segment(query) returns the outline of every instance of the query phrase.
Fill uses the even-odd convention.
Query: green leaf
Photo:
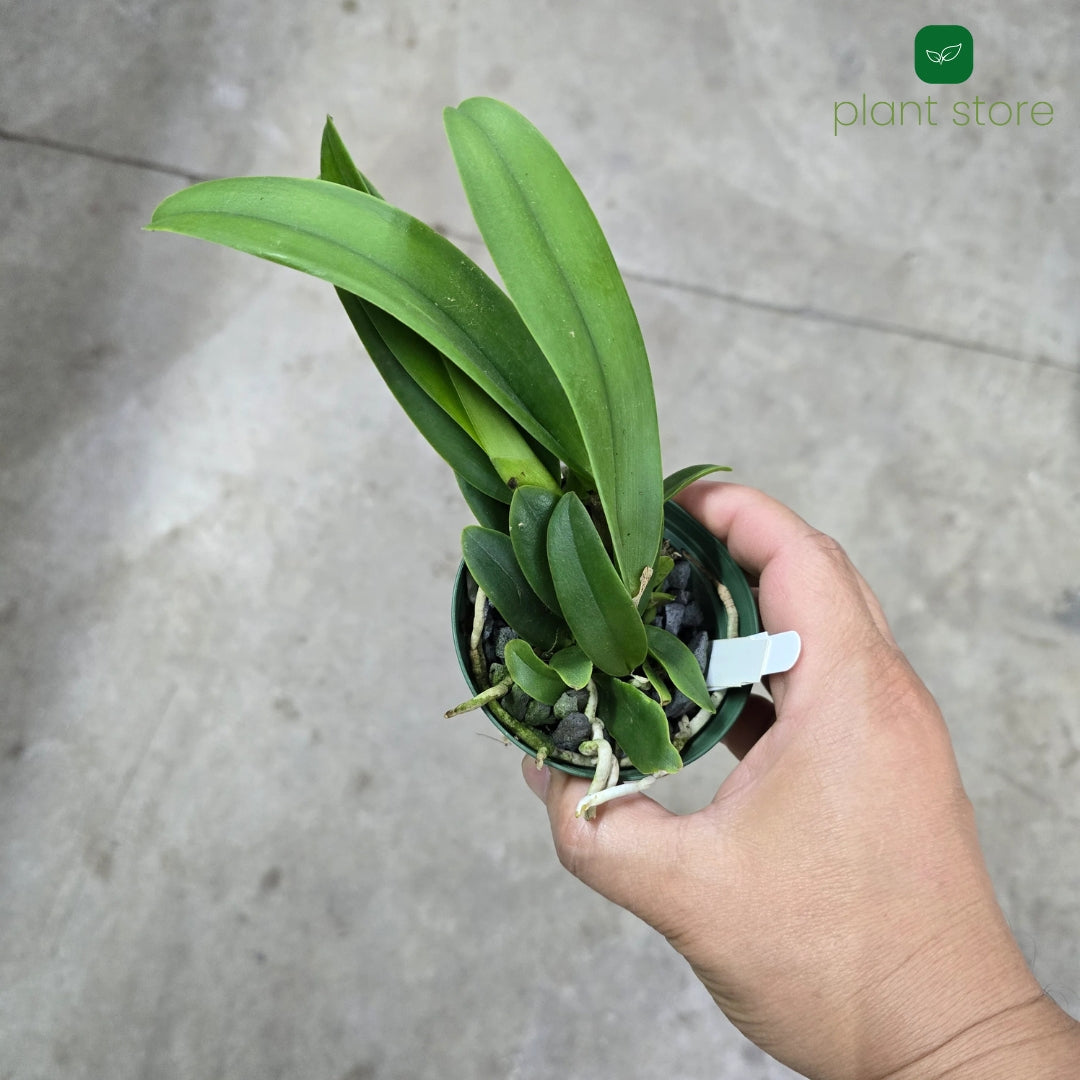
[[[534,447],[504,411],[462,372],[449,363],[441,353],[402,322],[363,300],[358,300],[386,345],[413,379],[484,451],[502,480],[512,487],[523,483],[546,484],[554,493],[559,488],[548,468],[537,456]],[[328,117],[322,144],[322,178],[376,195],[375,189],[355,166],[332,122]],[[558,472],[557,459],[553,468]]]
[[[665,478],[663,488],[665,502],[673,498],[687,486],[697,480],[713,473],[721,471],[732,471],[730,467],[707,464],[690,466],[679,470]]]
[[[538,657],[531,646],[525,641],[519,638],[508,641],[505,651],[506,665],[511,678],[529,696],[548,705],[554,705],[566,690],[567,686],[559,675]]]
[[[600,676],[596,679],[599,693],[598,715],[636,768],[646,775],[660,771],[671,773],[678,771],[682,765],[681,757],[671,741],[668,721],[660,705],[629,684],[619,680]]]
[[[458,248],[423,223],[374,196],[337,183],[320,180],[264,177],[207,181],[182,190],[159,204],[147,229],[201,237],[314,275],[366,300],[413,329],[461,369],[543,445],[578,470],[588,474],[588,454],[565,392],[509,298]]]
[[[657,604],[657,590],[674,567],[674,560],[669,556],[661,554],[657,557],[652,576],[637,602],[637,608],[641,615],[644,623],[650,623],[655,616],[655,611]]]
[[[654,589],[659,588],[674,568],[675,562],[672,557],[665,555],[660,555],[657,560],[653,577]]]
[[[511,298],[564,387],[588,451],[590,469],[611,533],[616,564],[630,595],[636,594],[641,574],[655,559],[663,528],[661,454],[651,374],[639,326],[617,266],[591,208],[558,154],[534,126],[509,106],[489,98],[473,98],[444,113],[445,126],[473,214]]]
[[[450,375],[451,367],[443,356],[418,334],[407,326],[373,305],[357,298],[383,340],[409,375],[432,400],[438,405],[475,441],[482,445]]]
[[[558,487],[548,477],[558,477],[560,470],[558,457],[521,431],[491,399],[481,400],[482,391],[471,380],[466,395],[474,413],[479,412],[484,423],[482,432],[477,431],[455,386],[468,378],[461,372],[452,377],[456,369],[434,348],[403,324],[372,305],[366,305],[365,309],[388,346],[413,378],[460,426],[484,448],[498,469],[498,462],[511,459],[516,453],[535,470],[534,456],[538,459],[545,472],[527,481],[522,470],[511,467],[498,470],[505,481],[512,476],[519,483],[531,482]],[[329,116],[323,134],[321,153],[321,178],[382,198],[368,178],[358,170]],[[522,451],[519,442],[523,437],[528,449]]]
[[[451,367],[449,373],[451,382],[477,440],[498,474],[512,491],[523,483],[547,488],[554,496],[559,490],[558,484],[533,451],[520,429],[495,402],[460,371]]]
[[[645,627],[648,643],[649,654],[659,662],[675,686],[696,704],[709,711],[716,711],[711,701],[704,676],[693,653],[679,638],[662,628],[650,625]]]
[[[657,666],[650,657],[646,657],[642,669],[646,677],[659,698],[659,702],[662,707],[668,705],[672,699],[671,692],[661,676]]]
[[[548,560],[559,605],[576,641],[599,669],[613,675],[626,675],[639,665],[646,655],[647,644],[643,624],[631,597],[620,579],[584,506],[573,492],[564,494],[552,513],[547,534]]]
[[[493,498],[472,485],[459,474],[455,476],[463,497],[473,515],[480,525],[498,532],[509,533],[509,507],[504,502]]]
[[[481,448],[461,427],[420,388],[386,345],[369,317],[369,306],[352,294],[338,289],[339,297],[361,340],[391,392],[409,417],[435,450],[459,476],[485,495],[499,502],[510,503],[510,492]]]
[[[560,495],[549,490],[531,486],[522,486],[514,491],[510,504],[509,533],[517,560],[527,580],[548,607],[557,612],[561,610],[549,568],[547,548],[547,531],[552,512],[560,500]]]
[[[553,654],[549,664],[559,675],[566,685],[577,690],[584,689],[592,677],[593,669],[593,664],[580,646],[576,645],[571,645]]]
[[[337,183],[381,198],[380,194],[362,172],[356,167],[333,122],[332,118],[328,116],[324,127],[320,151],[320,178],[329,182]]]
[[[462,535],[463,556],[469,571],[501,616],[523,638],[540,651],[547,652],[556,645],[562,624],[543,604],[529,586],[515,559],[510,540],[507,535],[479,526],[467,526]]]
[[[386,345],[417,384],[475,440],[480,442],[451,379],[447,359],[420,336],[399,320],[360,298],[356,298]],[[355,165],[329,116],[324,129],[321,150],[321,179],[383,198]]]

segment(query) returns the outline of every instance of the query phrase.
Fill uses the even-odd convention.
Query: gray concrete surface
[[[279,268],[177,238],[139,233],[157,201],[192,176],[258,172],[313,174],[322,116],[330,111],[364,167],[391,198],[471,244],[475,236],[441,131],[440,107],[482,92],[518,105],[558,145],[594,203],[627,276],[654,362],[668,466],[720,458],[839,538],[879,591],[899,637],[947,713],[1001,902],[1038,978],[1067,1009],[1080,1012],[1080,403],[1079,16],[1070,0],[964,5],[977,53],[970,83],[926,88],[910,69],[914,30],[942,19],[940,5],[827,2],[550,3],[189,0],[42,1],[0,7],[0,1078],[326,1078],[778,1077],[792,1075],[741,1039],[663,940],[568,877],[555,862],[541,811],[518,777],[517,758],[472,719],[440,720],[462,688],[447,647],[449,582],[466,513],[444,468],[406,424],[354,342],[329,290]],[[1052,125],[833,127],[833,103],[868,99],[1050,100]],[[720,749],[673,781],[661,798],[681,810],[703,804],[732,764]]]

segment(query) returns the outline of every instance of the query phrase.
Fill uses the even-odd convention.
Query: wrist
[[[958,1033],[941,1047],[897,1072],[890,1074],[887,1080],[1013,1080],[1018,1076],[1030,1080],[1076,1080],[1080,1075],[1080,1023],[1068,1015],[1050,998],[1039,990],[1036,997],[1009,1007]]]
[[[1080,1070],[1052,1072],[1051,1056],[1069,1048],[1076,1054],[1077,1026],[1043,991],[1031,973],[995,901],[986,896],[985,902],[972,904],[961,917],[955,917],[948,931],[924,943],[890,978],[876,981],[875,990],[863,998],[865,1026],[861,1040],[857,1027],[845,1044],[853,1053],[835,1075],[847,1077],[879,1077],[884,1080],[970,1080],[1066,1078],[1080,1080]],[[1044,1071],[1034,1071],[1034,1061],[1047,1061]],[[1027,1062],[1025,1069],[1016,1070],[1017,1061]]]

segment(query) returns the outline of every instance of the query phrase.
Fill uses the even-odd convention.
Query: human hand
[[[770,678],[773,703],[755,697],[724,742],[740,760],[707,808],[689,816],[674,815],[643,794],[602,809],[594,822],[573,815],[588,782],[524,762],[525,779],[547,806],[558,856],[584,882],[655,927],[684,955],[723,1011],[747,1036],[773,1056],[811,1077],[908,1080],[926,1077],[1080,1077],[1080,1027],[1043,994],[1024,961],[995,899],[945,724],[935,702],[898,648],[875,597],[839,546],[777,502],[752,489],[724,483],[699,483],[685,490],[679,501],[725,542],[738,563],[759,579],[759,604],[765,629],[799,631],[803,650],[793,671]]]

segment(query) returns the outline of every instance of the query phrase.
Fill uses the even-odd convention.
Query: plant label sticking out
[[[749,685],[758,681],[765,675],[781,673],[790,670],[797,660],[801,650],[801,639],[796,631],[788,631],[773,635],[764,632],[746,637],[712,641],[706,681],[710,691]]]

